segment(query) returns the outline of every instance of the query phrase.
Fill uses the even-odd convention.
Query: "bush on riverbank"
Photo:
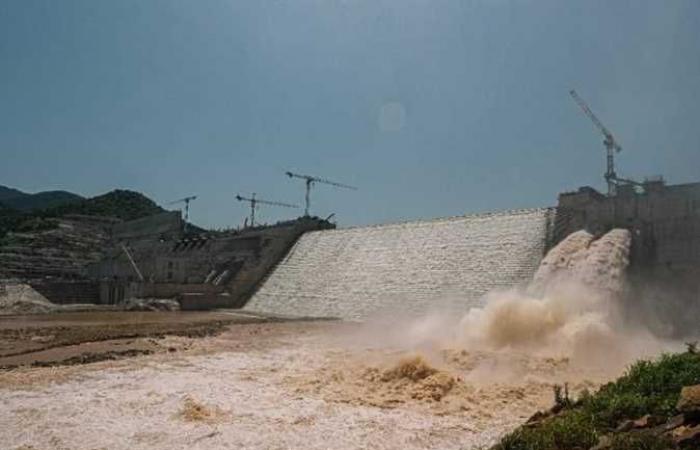
[[[504,437],[494,450],[563,450],[588,449],[599,444],[603,436],[608,436],[606,445],[600,448],[615,450],[658,450],[674,448],[676,444],[658,427],[652,428],[653,424],[662,425],[678,414],[677,405],[681,390],[685,386],[700,384],[700,354],[696,353],[694,346],[690,346],[686,353],[667,354],[654,361],[639,361],[628,369],[624,376],[604,386],[594,394],[583,394],[576,402],[560,407],[561,411],[538,420],[533,420]],[[634,430],[625,429],[624,422],[645,417],[648,423]]]

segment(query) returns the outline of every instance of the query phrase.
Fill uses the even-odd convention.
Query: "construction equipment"
[[[614,162],[614,153],[622,151],[622,148],[611,133],[602,123],[592,111],[583,99],[577,94],[575,90],[568,91],[574,100],[587,116],[601,132],[605,138],[603,142],[607,152],[607,168],[604,176],[608,186],[608,196],[615,196],[618,184],[629,184],[637,186],[643,186],[643,184],[633,180],[618,177],[615,171]]]
[[[306,175],[302,175],[287,171],[285,174],[291,178],[297,178],[305,180],[306,187],[305,202],[305,216],[308,217],[309,215],[310,201],[310,191],[312,186],[316,183],[321,183],[353,190],[357,190],[357,188],[352,186],[328,180],[323,178],[312,176]]]
[[[249,199],[240,195],[236,195],[236,199],[239,201],[245,201],[250,203],[251,210],[249,227],[255,226],[255,212],[258,205],[261,204],[293,208],[297,208],[300,206],[281,202],[271,201],[264,200],[256,198],[256,193],[252,193],[252,195]]]
[[[185,207],[184,228],[184,232],[187,232],[188,223],[189,219],[189,206],[190,202],[197,199],[197,196],[190,196],[168,203],[168,205],[170,205],[180,203],[185,203]]]
[[[134,270],[141,282],[144,282],[145,280],[142,274],[127,247],[123,244],[121,244],[121,247],[131,264]]]

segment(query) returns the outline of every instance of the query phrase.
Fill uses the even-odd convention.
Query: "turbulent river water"
[[[665,346],[639,326],[626,321],[619,300],[626,291],[624,274],[629,260],[630,234],[618,229],[598,238],[582,231],[570,236],[541,259],[540,237],[545,228],[543,212],[525,212],[513,216],[460,218],[424,227],[414,223],[387,229],[314,233],[304,237],[263,287],[252,306],[277,313],[292,311],[306,315],[337,315],[363,322],[304,322],[238,325],[218,336],[180,342],[177,346],[188,350],[120,361],[52,369],[29,369],[0,373],[0,441],[14,449],[188,449],[192,448],[311,449],[466,449],[486,447],[538,410],[551,406],[553,385],[567,383],[574,396],[617,375],[631,359],[659,352]],[[408,283],[413,277],[445,287],[435,289],[436,300],[432,302],[429,289]],[[522,234],[503,235],[504,221],[529,237],[523,245]],[[404,240],[419,236],[425,247],[409,248]],[[405,295],[405,303],[387,293],[390,286]],[[384,288],[378,295],[369,292],[373,282]],[[404,258],[401,265],[386,261],[391,255]],[[370,305],[379,298],[382,309]],[[474,301],[477,292],[489,291]],[[362,262],[352,265],[351,256]]]

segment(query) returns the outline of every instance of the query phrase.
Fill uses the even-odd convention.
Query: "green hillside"
[[[16,189],[5,186],[0,185],[0,202],[4,202],[9,199],[30,195]]]
[[[0,186],[0,201],[6,206],[19,211],[29,212],[56,207],[84,200],[84,198],[76,194],[65,191],[47,191],[31,194],[26,193],[16,189],[4,186]]]
[[[4,237],[8,232],[24,232],[39,231],[53,228],[58,225],[56,220],[67,215],[74,214],[115,218],[127,221],[166,211],[152,200],[140,193],[127,190],[115,190],[105,194],[87,199],[74,200],[55,206],[42,209],[28,211],[19,209],[7,204],[11,200],[5,200],[0,203],[0,238]],[[4,188],[0,195],[7,192],[8,188]]]
[[[124,220],[132,220],[166,211],[152,200],[140,193],[127,190],[115,190],[106,194],[77,202],[67,204],[57,207],[48,209],[42,212],[43,217],[59,217],[68,214],[76,214],[107,217],[112,217]]]

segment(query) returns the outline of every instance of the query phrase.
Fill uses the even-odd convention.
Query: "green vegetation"
[[[26,193],[15,189],[0,185],[0,202],[13,209],[24,212],[28,212],[45,209],[83,200],[83,197],[66,191],[47,191],[31,194]]]
[[[132,220],[165,211],[153,201],[144,195],[137,192],[126,190],[115,190],[106,194],[81,201],[67,204],[42,211],[42,217],[58,217],[70,214],[76,214],[118,218],[124,220]]]
[[[654,435],[653,433],[646,431],[647,432],[629,433],[622,433],[613,436],[610,445],[610,450],[667,450],[672,446],[668,439],[662,436]]]
[[[667,354],[655,361],[640,361],[630,367],[624,376],[604,386],[594,394],[585,394],[565,408],[560,414],[544,419],[539,423],[526,425],[505,436],[495,449],[500,450],[563,450],[586,449],[596,444],[600,437],[614,431],[623,420],[634,420],[648,414],[664,421],[678,413],[675,408],[682,386],[700,384],[700,356],[690,345],[687,353]],[[616,433],[611,439],[610,450],[658,450],[670,448],[666,438],[646,432]]]
[[[19,222],[15,228],[15,231],[23,233],[27,233],[36,232],[54,229],[58,227],[58,222],[56,219],[36,217],[30,217],[26,219]]]
[[[591,416],[577,410],[568,412],[549,421],[538,427],[523,427],[504,437],[496,449],[501,450],[549,450],[590,448],[598,442],[598,435]]]
[[[55,218],[49,217],[45,217],[39,214],[21,212],[4,206],[0,204],[0,245],[5,245],[9,243],[7,235],[10,232],[29,233],[49,230],[54,229],[58,226],[58,222]]]
[[[6,243],[6,236],[8,232],[35,232],[53,229],[59,224],[56,219],[71,214],[75,214],[116,218],[124,220],[132,220],[165,211],[151,200],[140,193],[126,190],[116,190],[103,195],[88,199],[65,203],[55,207],[29,212],[25,212],[0,204],[0,246]]]
[[[682,354],[664,355],[657,361],[641,361],[632,366],[625,375],[614,383],[607,384],[595,395],[584,401],[584,407],[597,417],[597,423],[602,427],[613,427],[622,420],[636,418],[646,414],[662,417],[668,417],[676,413],[675,408],[682,386],[700,384],[700,355],[692,352],[687,352]]]
[[[23,214],[1,203],[0,204],[0,244],[3,244],[3,240],[8,231],[15,230],[22,223],[25,218]]]

